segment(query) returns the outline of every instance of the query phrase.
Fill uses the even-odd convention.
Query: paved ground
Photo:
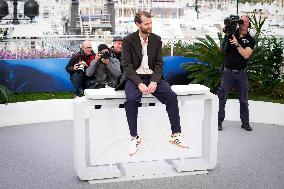
[[[240,122],[225,122],[223,131],[219,132],[218,153],[218,162],[216,167],[207,175],[198,175],[169,178],[145,180],[100,184],[96,184],[92,185],[87,182],[79,180],[74,170],[73,161],[73,130],[72,121],[62,121],[56,122],[7,127],[0,128],[0,189],[14,189],[27,188],[31,189],[46,188],[54,189],[57,188],[63,189],[94,188],[111,188],[115,189],[134,188],[155,188],[159,189],[164,188],[174,189],[189,188],[223,188],[225,189],[232,188],[283,189],[284,187],[284,150],[283,146],[284,136],[284,127],[280,126],[259,124],[251,124],[253,128],[253,132],[247,132],[240,128]]]

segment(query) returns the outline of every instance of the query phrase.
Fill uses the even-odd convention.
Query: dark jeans
[[[171,126],[172,134],[179,132],[181,132],[179,112],[177,97],[176,93],[172,91],[170,86],[166,81],[162,80],[158,83],[156,90],[152,95],[156,97],[160,102],[166,105],[166,111],[167,111]],[[139,89],[137,85],[134,84],[131,80],[127,79],[125,85],[125,92],[126,96],[125,109],[128,123],[130,132],[130,135],[133,137],[137,136],[137,125],[138,107],[141,101],[142,94]],[[150,77],[151,76],[140,75],[141,80],[142,78],[143,83],[147,85],[151,82],[149,81]],[[152,118],[146,117],[143,119],[150,119]]]
[[[217,94],[219,98],[219,104],[218,121],[219,123],[223,122],[223,121],[225,117],[225,105],[229,94],[233,86],[235,86],[238,92],[239,101],[240,105],[240,118],[242,122],[249,122],[249,118],[248,99],[248,78],[247,73],[246,71],[242,72],[233,72],[228,70],[224,70],[221,80],[221,85],[218,91],[217,90]]]
[[[85,77],[87,77],[83,74],[82,74],[75,72],[70,78],[71,81],[74,87],[74,93],[76,96],[80,96],[81,94],[80,95],[81,91],[83,91],[85,88]]]

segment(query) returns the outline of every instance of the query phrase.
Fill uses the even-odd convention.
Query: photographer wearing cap
[[[106,44],[100,44],[98,47],[98,51],[95,56],[94,60],[91,61],[90,65],[86,70],[86,75],[89,77],[93,77],[94,81],[93,86],[90,87],[95,89],[99,88],[110,87],[114,88],[117,84],[117,78],[120,76],[121,72],[120,67],[120,63],[118,59],[111,57],[110,50]]]
[[[117,58],[120,62],[121,60],[121,53],[122,49],[123,37],[119,36],[115,36],[113,39],[113,46],[111,48],[112,57]]]
[[[75,96],[79,96],[83,95],[83,91],[86,87],[87,78],[85,72],[86,68],[90,65],[90,63],[95,57],[94,53],[92,50],[92,45],[90,41],[86,40],[82,44],[80,51],[72,56],[69,62],[65,67],[66,71],[70,74],[70,79],[75,88],[74,93]]]
[[[252,55],[255,44],[254,38],[249,34],[248,29],[250,26],[249,18],[246,16],[242,16],[240,20],[238,20],[238,16],[229,16],[231,17],[224,20],[225,26],[224,33],[225,31],[225,37],[221,47],[222,52],[225,54],[225,61],[223,65],[223,70],[220,87],[217,92],[219,100],[218,125],[218,130],[223,130],[222,123],[225,117],[225,105],[229,94],[233,86],[235,86],[238,92],[239,99],[240,105],[240,118],[242,122],[242,128],[248,131],[253,131],[249,123],[248,95],[248,75],[246,69],[248,58]],[[236,28],[237,24],[240,27]]]
[[[111,56],[118,59],[120,63],[121,61],[121,54],[122,50],[123,38],[122,36],[115,36],[113,39],[113,46],[111,48]],[[126,77],[125,73],[121,64],[120,65],[121,73],[120,77],[116,80],[118,80],[117,85],[115,88],[115,90],[123,90],[125,86],[125,81]],[[120,105],[120,107],[123,107],[123,105]]]

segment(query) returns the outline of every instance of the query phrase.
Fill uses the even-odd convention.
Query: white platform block
[[[173,90],[177,93],[178,97],[181,121],[182,133],[185,139],[190,146],[190,149],[182,149],[169,143],[169,137],[171,133],[168,117],[164,106],[155,98],[151,95],[147,95],[142,97],[141,101],[143,105],[139,108],[138,121],[138,132],[142,140],[139,146],[139,151],[133,156],[128,156],[128,151],[130,143],[129,131],[124,108],[119,108],[119,104],[123,104],[125,100],[125,96],[124,91],[115,91],[112,89],[99,89],[85,90],[85,97],[77,98],[74,102],[74,135],[75,169],[80,179],[84,180],[88,180],[92,183],[105,182],[101,180],[107,177],[107,181],[114,181],[145,179],[163,177],[168,177],[189,174],[195,174],[207,173],[207,170],[215,167],[217,160],[217,124],[218,98],[210,92],[208,88],[200,85],[188,85],[184,86],[172,86]],[[95,105],[102,105],[101,109],[95,109]],[[155,106],[148,106],[150,103],[155,103]]]

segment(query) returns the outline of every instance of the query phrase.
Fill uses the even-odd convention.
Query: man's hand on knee
[[[150,82],[150,84],[148,86],[148,93],[154,93],[157,87],[157,83],[155,82]]]
[[[143,93],[141,94],[150,94],[148,92],[148,88],[144,83],[141,83],[139,84],[138,85],[139,90]]]

